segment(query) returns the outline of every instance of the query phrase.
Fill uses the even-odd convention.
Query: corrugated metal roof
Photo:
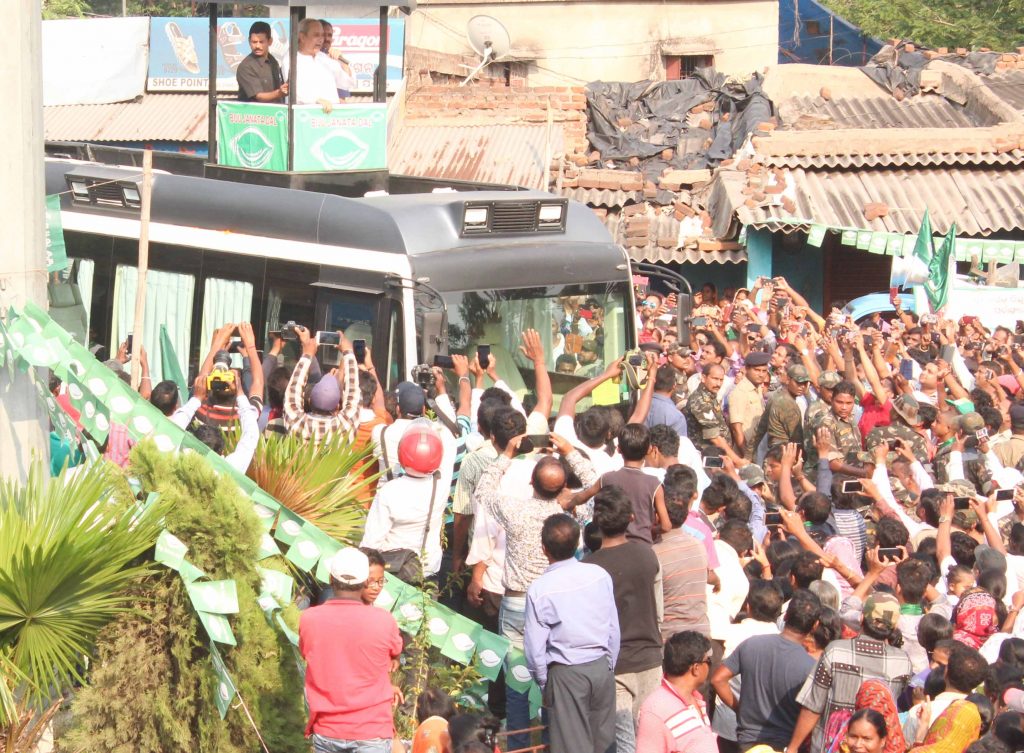
[[[626,191],[609,189],[563,188],[561,192],[562,196],[594,207],[619,208],[631,203],[638,203],[644,201],[644,195],[642,191]]]
[[[1024,70],[1014,70],[983,77],[984,84],[998,97],[1006,102],[1016,110],[1024,112]]]
[[[133,101],[109,104],[52,106],[44,108],[44,131],[46,140],[59,141],[128,142],[153,141],[205,142],[207,138],[207,97],[200,94],[147,94]]]
[[[1021,164],[1024,160],[1024,124],[1008,123],[990,127],[948,128],[877,128],[804,131],[777,131],[767,136],[753,137],[752,144],[757,160],[771,166],[804,167],[838,167],[897,166]]]
[[[782,128],[797,130],[840,128],[870,129],[875,128],[956,128],[983,125],[974,121],[966,108],[940,96],[926,94],[899,101],[891,96],[852,98],[839,97],[826,100],[820,96],[792,96],[776,104]]]
[[[897,153],[867,154],[846,154],[792,155],[764,155],[761,160],[764,164],[775,167],[788,167],[823,168],[838,167],[849,168],[872,167],[917,167],[940,166],[1003,165],[1019,165],[1024,163],[1024,150],[1014,149],[1006,152],[959,153],[955,152],[901,154]]]
[[[933,229],[944,234],[955,221],[959,233],[968,236],[987,236],[995,232],[1024,229],[1024,174],[1013,168],[949,168],[882,169],[854,171],[793,169],[785,171],[786,195],[795,203],[792,214],[780,205],[770,205],[770,199],[754,207],[747,206],[748,196],[743,193],[748,175],[738,171],[720,171],[710,198],[712,214],[716,219],[715,234],[724,237],[728,220],[734,213],[740,223],[788,232],[817,224],[840,228],[857,228],[882,232],[910,234],[918,231],[925,209],[929,210]],[[888,210],[887,216],[868,221],[864,213],[865,205],[872,202],[884,203]]]
[[[475,125],[419,125],[406,122],[391,141],[389,159],[390,170],[395,173],[438,178],[467,180],[512,185],[547,191],[548,169],[548,129],[546,124],[531,125],[513,124]],[[563,134],[560,125],[550,130],[550,152],[554,155],[563,151]]]

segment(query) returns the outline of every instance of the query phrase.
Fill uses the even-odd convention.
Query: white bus
[[[522,393],[531,387],[532,369],[518,354],[519,333],[526,328],[538,329],[547,347],[556,396],[585,378],[555,368],[557,359],[588,337],[598,344],[601,364],[636,346],[635,312],[628,257],[588,207],[537,191],[465,191],[356,198],[157,172],[153,178],[145,343],[154,374],[159,377],[160,326],[164,325],[183,367],[193,374],[215,328],[228,321],[252,321],[262,348],[268,333],[292,321],[315,330],[343,330],[350,339],[365,338],[386,389],[407,378],[415,364],[429,363],[436,353],[469,352],[485,342],[497,357],[500,376]],[[53,310],[78,305],[89,342],[115,351],[132,327],[140,214],[141,170],[52,157],[46,161],[46,194],[61,194],[61,215],[68,258],[73,262],[62,278],[78,287],[51,285]],[[575,316],[569,338],[566,316],[581,306],[590,314],[584,322]]]

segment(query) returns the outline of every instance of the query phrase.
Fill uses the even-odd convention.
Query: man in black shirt
[[[616,753],[632,753],[636,751],[635,722],[640,706],[650,693],[658,687],[661,679],[662,641],[659,627],[662,586],[659,562],[650,545],[641,541],[627,539],[626,532],[634,516],[633,505],[625,492],[617,486],[611,485],[602,488],[594,498],[594,521],[601,530],[603,538],[601,548],[586,557],[583,562],[599,565],[611,575],[617,612],[620,619],[620,650],[615,669],[616,695]]]
[[[252,51],[239,65],[236,72],[240,101],[264,103],[284,103],[288,92],[288,84],[283,80],[279,64],[269,51],[271,40],[271,30],[269,24],[263,21],[257,21],[252,24],[249,31],[249,43]]]

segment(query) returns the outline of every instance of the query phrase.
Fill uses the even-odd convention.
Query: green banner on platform
[[[294,108],[295,123],[294,132],[295,145],[294,171],[327,171],[380,170],[386,168],[386,104],[344,105],[336,106],[329,115],[318,106],[299,106]]]
[[[336,105],[328,115],[319,105],[294,106],[294,157],[293,170],[297,172],[327,172],[386,169],[386,139],[387,105],[380,103]],[[288,167],[288,108],[282,105],[234,102],[219,102],[218,107],[218,134],[217,155],[218,163],[225,166],[272,171],[286,171]]]
[[[235,102],[219,102],[217,110],[217,159],[219,164],[234,167],[275,171],[287,170],[288,142],[288,115],[286,106]]]

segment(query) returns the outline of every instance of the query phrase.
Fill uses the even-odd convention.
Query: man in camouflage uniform
[[[697,372],[698,368],[692,352],[688,347],[677,342],[673,342],[668,348],[666,352],[668,363],[674,367],[676,375],[676,387],[672,397],[678,409],[682,410],[685,406],[690,394],[688,383],[690,376]]]
[[[725,375],[724,369],[718,364],[708,364],[704,368],[699,385],[690,396],[684,410],[688,436],[700,453],[704,456],[712,446],[731,459],[738,466],[743,465],[744,461],[738,457],[728,442],[729,430],[717,394],[723,382]]]
[[[828,431],[831,445],[833,449],[828,456],[830,469],[833,473],[860,478],[869,477],[868,473],[858,459],[862,450],[861,432],[853,419],[856,395],[856,388],[851,382],[841,381],[832,388],[830,409],[821,420],[819,427]],[[812,440],[810,453],[814,461],[813,470],[817,471],[818,452],[815,444]]]
[[[819,375],[817,388],[818,398],[809,404],[804,417],[804,441],[805,473],[811,480],[815,479],[817,468],[818,455],[815,443],[817,432],[831,409],[833,389],[842,381],[842,377],[836,371],[824,371]]]
[[[925,465],[929,463],[929,455],[927,443],[924,438],[914,429],[922,424],[919,415],[919,405],[916,399],[910,395],[902,394],[892,399],[891,424],[874,428],[868,435],[866,441],[866,449],[870,452],[879,444],[900,440],[911,448],[916,460]]]
[[[950,478],[949,465],[953,452],[957,451],[958,446],[956,440],[959,439],[963,447],[961,458],[965,480],[971,483],[977,492],[987,495],[992,491],[992,477],[984,454],[975,435],[985,427],[984,419],[977,412],[971,412],[961,415],[951,415],[941,412],[938,419],[932,424],[937,440],[941,442],[933,458],[933,469],[937,484],[947,483],[957,480]],[[939,423],[938,431],[934,430]]]
[[[756,430],[752,446],[756,448],[767,434],[769,447],[780,444],[793,443],[803,446],[803,415],[796,398],[805,395],[810,378],[806,368],[802,365],[791,365],[786,371],[785,385],[770,397]]]

